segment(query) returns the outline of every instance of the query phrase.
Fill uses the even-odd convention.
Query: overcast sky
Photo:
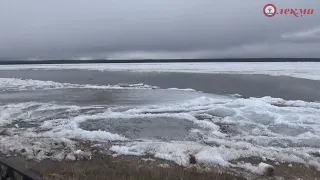
[[[52,0],[48,1],[40,0],[26,0],[20,1],[0,0],[0,59],[90,59],[94,58],[115,59],[164,58],[211,58],[234,57],[320,57],[320,5],[319,0],[191,0]],[[269,3],[273,3],[279,8],[314,8],[314,15],[308,15],[298,18],[292,15],[278,15],[269,19],[263,13],[263,6]]]

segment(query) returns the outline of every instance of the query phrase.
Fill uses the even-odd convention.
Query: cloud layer
[[[64,1],[60,0],[50,2],[39,0],[20,1],[2,0],[0,4],[0,21],[1,25],[0,42],[0,59],[91,59],[95,58],[118,59],[165,58],[210,58],[233,57],[320,57],[320,5],[317,0],[302,1],[298,0],[268,1],[264,0],[226,1],[220,0],[216,1],[208,0],[195,1],[191,0],[159,0],[153,1],[141,0],[129,1],[97,0],[93,1],[77,0]],[[261,10],[266,3],[273,3],[279,8],[315,8],[314,15],[304,16],[298,19],[292,15],[277,16],[270,18],[265,17]]]

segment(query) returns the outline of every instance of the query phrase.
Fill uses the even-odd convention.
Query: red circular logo
[[[265,16],[270,17],[272,17],[276,15],[277,11],[277,9],[275,5],[273,4],[266,4],[263,8],[263,14],[264,12]]]

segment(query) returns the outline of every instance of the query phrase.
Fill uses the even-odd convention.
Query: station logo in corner
[[[272,17],[276,15],[277,11],[277,9],[275,5],[273,4],[266,4],[263,9],[263,14],[264,12],[265,16],[270,17]]]

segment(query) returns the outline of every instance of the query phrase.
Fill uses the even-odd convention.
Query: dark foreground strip
[[[42,179],[31,172],[25,169],[16,165],[8,160],[9,159],[0,158],[0,179],[3,180],[9,180],[7,179],[14,180],[18,180],[16,179],[23,180],[40,180]]]

